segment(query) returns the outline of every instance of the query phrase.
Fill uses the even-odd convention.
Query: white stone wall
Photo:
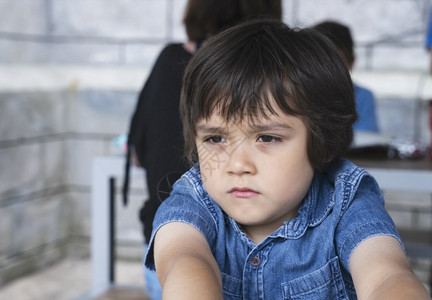
[[[182,16],[186,0],[60,0],[0,0],[0,8],[3,13],[0,23],[0,63],[28,64],[40,63],[71,64],[118,65],[150,67],[161,47],[168,41],[186,39],[182,24]],[[357,63],[356,68],[362,70],[406,70],[427,71],[428,58],[424,47],[428,8],[431,0],[283,0],[283,21],[294,27],[310,26],[325,19],[333,19],[343,22],[351,28],[356,44]]]
[[[184,28],[181,23],[185,0],[0,0],[0,138],[0,284],[50,263],[66,254],[87,255],[90,234],[91,163],[95,156],[120,153],[111,144],[111,139],[127,130],[137,95],[159,51],[167,42],[185,40]],[[356,43],[357,60],[353,74],[355,80],[372,88],[376,95],[381,128],[387,134],[401,134],[410,137],[417,136],[426,141],[430,140],[424,99],[432,98],[432,81],[427,74],[429,59],[424,47],[427,12],[432,0],[283,0],[283,21],[295,27],[309,26],[328,18],[342,21],[351,27]],[[128,246],[141,243],[141,229],[136,215],[145,195],[140,192],[142,181],[133,182],[134,190],[129,208],[119,206],[118,237],[125,255],[131,254]],[[420,118],[414,115],[416,102],[420,103]]]

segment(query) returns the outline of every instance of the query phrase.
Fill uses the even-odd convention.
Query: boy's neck
[[[247,226],[240,225],[241,230],[246,234],[246,236],[256,244],[258,244],[266,238],[269,234],[267,234],[267,231],[263,232],[255,232],[255,230],[254,229]],[[252,233],[252,234],[248,232],[251,231]],[[261,228],[257,228],[258,230]]]
[[[287,219],[283,220],[276,221],[268,224],[250,225],[245,225],[239,224],[239,226],[246,236],[256,244],[258,244],[263,241],[266,237],[270,235],[283,225],[287,221],[292,219],[296,217],[299,209],[303,202],[302,200],[294,210],[293,210],[291,215]]]

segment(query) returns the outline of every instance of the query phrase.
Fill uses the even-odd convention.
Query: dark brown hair
[[[240,4],[240,9],[244,20],[247,20],[261,18],[274,18],[278,20],[282,20],[282,4],[280,0],[239,0]]]
[[[258,116],[263,116],[265,111],[275,112],[271,105],[275,102],[283,112],[300,117],[308,129],[307,151],[309,160],[316,171],[325,170],[326,166],[345,152],[352,140],[353,135],[352,126],[357,117],[352,84],[349,72],[338,54],[329,41],[313,29],[295,30],[280,22],[273,20],[258,20],[238,25],[217,35],[196,53],[186,68],[182,89],[180,108],[184,131],[186,156],[193,162],[197,160],[195,140],[196,136],[196,124],[201,120],[209,117],[217,110],[226,121],[236,121],[245,119],[252,122]]]

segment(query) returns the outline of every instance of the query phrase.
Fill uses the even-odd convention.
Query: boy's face
[[[310,186],[314,173],[313,169],[308,159],[306,150],[307,130],[302,120],[296,117],[284,114],[280,109],[276,109],[277,115],[272,115],[268,118],[257,118],[253,125],[245,122],[241,123],[226,123],[219,114],[215,113],[207,120],[203,119],[197,125],[197,132],[196,143],[204,185],[208,193],[221,208],[238,223],[253,241],[257,243],[278,228],[287,220],[296,216],[299,207]]]

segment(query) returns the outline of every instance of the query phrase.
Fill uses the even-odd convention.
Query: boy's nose
[[[250,149],[248,149],[248,146],[244,144],[238,146],[229,154],[228,165],[228,173],[234,175],[255,174],[257,170],[253,158],[253,156]]]

